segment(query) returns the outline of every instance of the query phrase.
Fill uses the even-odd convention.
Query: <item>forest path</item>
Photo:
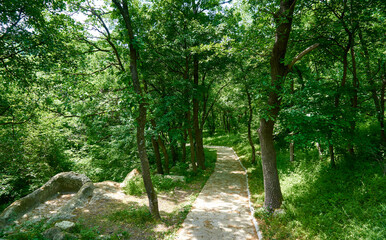
[[[245,171],[237,160],[237,157],[231,148],[221,147],[212,147],[206,146],[206,148],[213,148],[217,150],[217,160],[214,172],[209,179],[194,203],[181,228],[177,233],[176,240],[193,239],[206,239],[221,240],[228,239],[249,240],[258,239],[256,231],[253,224],[249,206],[247,188],[246,184]]]

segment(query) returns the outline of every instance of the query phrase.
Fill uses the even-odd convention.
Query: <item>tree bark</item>
[[[183,133],[183,138],[182,136],[181,141],[182,155],[181,160],[182,162],[186,162],[186,155],[187,157],[186,148],[186,143],[187,135],[186,131],[188,130],[184,130]]]
[[[159,135],[157,140],[159,145],[160,146],[164,156],[165,161],[164,166],[166,175],[167,174],[171,173],[170,172],[169,167],[169,156],[167,150],[161,137]]]
[[[358,95],[359,81],[357,76],[357,72],[355,54],[354,47],[354,43],[352,42],[351,45],[351,52],[352,66],[353,82],[353,86],[354,92],[351,100],[352,106],[352,110],[355,114],[356,115],[358,104]],[[351,139],[354,139],[355,135],[356,122],[355,119],[357,118],[353,117],[355,118],[350,122],[350,131]],[[350,142],[349,148],[349,152],[351,156],[354,156],[355,154],[354,148],[354,144]],[[355,41],[354,40],[352,37],[352,41]]]
[[[334,155],[334,148],[332,144],[329,144],[330,159],[330,163],[332,168],[336,168],[335,160]]]
[[[195,159],[195,148],[194,139],[192,134],[192,130],[191,127],[189,127],[188,130],[189,141],[190,145],[191,161],[193,172],[196,173],[197,171],[197,167]],[[186,116],[187,120],[190,126],[191,120],[190,117],[190,112],[188,112]]]
[[[170,149],[172,157],[173,164],[175,164],[178,160],[178,154],[176,150],[176,147],[174,142],[170,142]]]
[[[129,43],[130,55],[130,69],[133,86],[136,93],[140,97],[138,110],[139,114],[136,120],[137,122],[137,142],[139,157],[141,161],[142,175],[145,187],[149,202],[149,208],[152,215],[155,219],[160,219],[157,196],[153,186],[152,181],[150,175],[150,171],[148,157],[146,151],[145,127],[146,123],[146,104],[144,100],[140,83],[138,75],[137,64],[137,52],[133,44],[134,40],[134,32],[131,23],[131,17],[129,13],[127,2],[124,0],[113,0],[114,5],[115,4],[124,20],[126,29],[128,32],[130,44]]]
[[[248,129],[248,137],[249,143],[251,147],[251,151],[252,155],[251,163],[254,164],[256,163],[256,152],[252,136],[251,125],[253,116],[253,112],[251,96],[249,90],[248,91],[248,86],[246,86],[246,90],[248,102],[249,113],[248,120],[248,125],[247,123]]]
[[[284,65],[284,61],[286,53],[289,37],[291,31],[294,8],[297,0],[282,0],[280,4],[280,9],[274,14],[274,18],[276,25],[276,39],[272,50],[270,62],[271,68],[271,88],[269,91],[267,106],[267,116],[260,119],[260,127],[259,132],[261,148],[265,196],[264,207],[269,210],[280,208],[282,201],[282,196],[277,169],[276,158],[276,151],[274,147],[273,132],[275,122],[279,113],[281,100],[279,96],[284,80],[288,72],[288,66]],[[294,61],[291,65],[295,63]]]
[[[155,155],[155,159],[157,168],[157,173],[160,174],[164,174],[163,167],[162,168],[162,163],[160,154],[159,147],[158,143],[154,136],[153,137],[152,135],[151,140],[153,147]]]
[[[193,94],[193,124],[195,136],[196,144],[196,152],[197,164],[200,169],[205,170],[205,158],[203,144],[202,134],[202,130],[200,129],[199,118],[199,104],[198,83],[199,77],[198,75],[199,71],[198,67],[199,63],[197,55],[195,55],[193,60],[194,64],[193,74],[194,80],[194,90],[195,90]]]

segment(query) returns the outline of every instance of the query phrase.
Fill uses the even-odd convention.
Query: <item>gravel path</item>
[[[191,239],[205,239],[222,240],[226,239],[233,240],[258,239],[252,220],[250,213],[246,183],[245,173],[232,149],[221,147],[214,147],[217,151],[217,161],[215,170],[209,179],[193,205],[192,209],[183,223],[182,228],[178,231],[176,239],[180,240]]]

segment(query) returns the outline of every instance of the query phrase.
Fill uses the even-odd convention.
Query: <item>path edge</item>
[[[255,227],[255,229],[257,233],[259,240],[262,240],[263,238],[262,232],[261,232],[256,219],[254,216],[255,210],[252,204],[251,199],[251,194],[249,188],[249,183],[247,170],[242,163],[239,158],[237,154],[232,147],[230,147],[235,155],[242,168],[244,169],[246,178],[247,191],[248,195],[248,199],[250,210],[253,223]]]

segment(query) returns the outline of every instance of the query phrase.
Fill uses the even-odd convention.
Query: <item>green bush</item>
[[[124,193],[129,195],[140,196],[144,193],[146,192],[142,177],[140,176],[136,176],[131,179],[123,189]]]

